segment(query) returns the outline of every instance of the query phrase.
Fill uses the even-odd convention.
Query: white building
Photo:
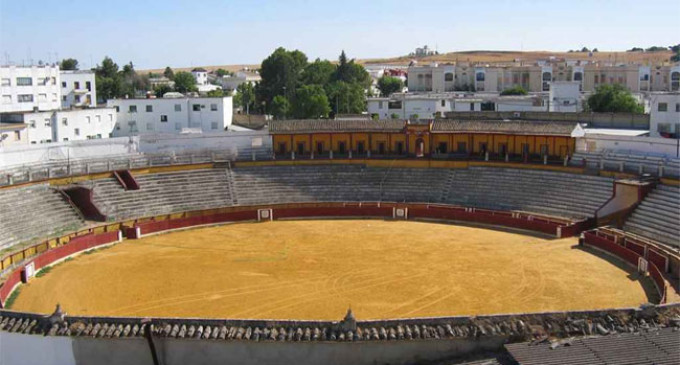
[[[95,74],[93,71],[60,71],[61,82],[61,107],[65,109],[73,107],[96,107],[97,97],[96,99]]]
[[[555,81],[549,83],[550,90],[549,93],[549,112],[579,112],[583,111],[581,92],[580,93],[581,83],[577,81]]]
[[[236,90],[238,86],[244,83],[249,83],[253,85],[261,81],[261,77],[257,72],[253,72],[245,70],[236,72],[234,75],[228,75],[217,79],[217,82],[221,84],[222,88],[225,90]]]
[[[221,86],[214,85],[209,83],[208,75],[208,71],[202,68],[194,68],[191,72],[194,77],[196,81],[196,86],[199,93],[203,94],[214,90],[221,89]]]
[[[34,144],[107,138],[111,137],[116,121],[117,116],[114,108],[89,108],[81,109],[10,113],[3,113],[1,121],[5,124],[26,124],[26,135],[27,143]]]
[[[652,93],[649,95],[650,101],[650,137],[663,137],[680,138],[680,92],[672,92],[670,93]]]
[[[203,133],[223,131],[231,125],[233,112],[232,97],[195,97],[128,99],[112,99],[107,102],[107,106],[115,108],[117,112],[117,123],[114,129],[114,136],[123,136],[162,133],[176,134],[193,132]]]
[[[28,144],[27,131],[26,124],[20,123],[0,123],[0,147],[4,148],[5,147],[20,145],[24,145]]]
[[[58,66],[45,65],[47,66],[31,66],[27,67],[15,66],[0,66],[0,113],[9,112],[21,112],[37,110],[52,110],[57,109],[61,106],[60,91],[60,74]]]

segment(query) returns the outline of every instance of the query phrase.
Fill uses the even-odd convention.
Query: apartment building
[[[561,61],[559,62],[544,62],[533,65],[488,66],[460,65],[440,65],[435,63],[428,65],[415,65],[408,68],[408,80],[407,84],[409,92],[446,92],[457,91],[500,92],[507,89],[519,86],[530,92],[549,92],[551,82],[579,82],[581,92],[593,92],[599,86],[608,84],[612,85],[617,84],[622,85],[632,92],[675,91],[680,90],[680,65],[667,66],[613,65]]]
[[[61,82],[61,107],[65,109],[73,107],[96,107],[96,102],[95,73],[92,71],[60,71]]]
[[[680,92],[671,92],[667,93],[650,93],[650,137],[657,137],[680,138]]]
[[[38,110],[52,110],[57,109],[61,106],[60,95],[60,74],[58,66],[54,65],[28,66],[28,67],[9,65],[11,66],[0,66],[0,113],[9,112],[22,112]]]
[[[21,123],[4,123],[0,122],[0,148],[18,145],[25,145],[28,143],[27,134],[27,129],[25,124]]]
[[[124,136],[162,133],[172,134],[191,133],[204,133],[224,131],[232,124],[232,97],[182,97],[176,97],[133,99],[112,99],[107,102],[107,106],[115,109],[117,116],[117,122],[114,128],[113,136]]]
[[[55,110],[47,111],[23,112],[4,113],[0,115],[0,122],[6,124],[25,125],[26,131],[26,141],[30,144],[40,144],[56,142],[85,140],[92,139],[110,138],[116,123],[117,116],[114,108],[88,108],[84,109]]]

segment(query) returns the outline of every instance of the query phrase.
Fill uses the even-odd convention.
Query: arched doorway
[[[424,155],[424,141],[422,138],[418,138],[417,140],[416,138],[416,145],[415,147],[416,157],[423,157]]]

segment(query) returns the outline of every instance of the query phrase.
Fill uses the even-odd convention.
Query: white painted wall
[[[599,152],[606,151],[622,153],[641,154],[670,157],[680,157],[680,140],[664,138],[644,137],[616,136],[592,134],[586,134],[585,136],[576,140],[576,152]]]
[[[680,92],[675,92],[673,93],[653,93],[649,95],[650,105],[650,136],[655,137],[661,137],[660,131],[661,132],[680,134]],[[665,108],[661,107],[665,104]]]
[[[54,141],[71,141],[93,139],[110,138],[112,135],[117,116],[114,108],[93,108],[91,109],[78,109],[58,111],[54,112],[53,119],[53,131]]]
[[[179,134],[188,129],[203,133],[210,133],[222,131],[232,124],[232,116],[233,110],[232,97],[171,98],[125,99],[112,99],[107,102],[107,106],[117,108],[117,123],[113,132],[113,136],[121,136],[151,134]]]
[[[97,100],[95,79],[95,75],[93,71],[60,71],[61,107],[66,109],[73,106],[82,107],[96,107]]]
[[[0,331],[0,364],[5,365],[76,365],[76,360],[73,348],[74,341],[71,337],[63,336],[55,336],[27,335]]]
[[[52,110],[57,109],[61,106],[60,83],[60,74],[58,66],[33,66],[29,67],[13,66],[2,66],[0,69],[0,113],[9,112],[19,112],[32,111],[36,108],[39,110]],[[25,79],[30,79],[30,85],[18,85],[18,78]],[[29,95],[31,100],[28,102]]]

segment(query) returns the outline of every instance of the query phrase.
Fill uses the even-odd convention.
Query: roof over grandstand
[[[314,133],[333,133],[356,132],[402,132],[407,122],[404,120],[378,120],[378,121],[366,119],[344,120],[332,120],[308,119],[306,120],[296,120],[272,121],[269,125],[269,130],[271,134],[291,134]]]
[[[476,133],[499,134],[528,135],[567,136],[574,136],[574,132],[583,130],[577,122],[539,121],[511,120],[434,120],[431,130],[434,133]]]

